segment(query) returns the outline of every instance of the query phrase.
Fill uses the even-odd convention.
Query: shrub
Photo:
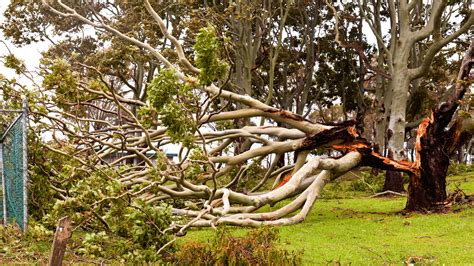
[[[450,175],[457,175],[468,172],[473,171],[474,171],[474,163],[473,165],[461,164],[456,163],[451,161],[449,166],[447,174]]]
[[[183,245],[172,257],[172,263],[180,265],[275,265],[300,265],[302,262],[302,251],[296,252],[292,252],[275,247],[278,240],[278,232],[277,228],[263,227],[262,228],[251,230],[245,237],[237,237],[233,236],[225,229],[219,229],[211,243],[206,244],[198,242],[189,242]]]
[[[171,259],[175,264],[182,265],[212,265],[216,264],[216,258],[211,246],[207,244],[200,242],[194,241],[190,241],[180,247],[176,254],[172,255]]]
[[[122,262],[152,262],[161,260],[161,255],[156,252],[171,239],[171,232],[164,233],[165,229],[169,227],[172,221],[171,210],[169,206],[165,204],[158,206],[149,205],[142,201],[135,200],[130,204],[113,204],[104,214],[103,219],[109,226],[106,231],[98,231],[98,227],[88,228],[87,232],[83,238],[79,240],[77,253],[86,257],[99,258],[110,260],[118,260]],[[174,248],[170,246],[166,251],[170,251]]]
[[[375,193],[380,192],[383,190],[384,180],[384,173],[379,173],[379,174],[375,176],[373,175],[369,172],[361,172],[359,178],[355,180],[350,183],[350,189],[354,191],[359,191],[370,192]]]

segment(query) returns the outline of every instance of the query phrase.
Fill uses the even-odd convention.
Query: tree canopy
[[[2,76],[4,104],[18,104],[22,94],[27,95],[34,131],[30,137],[35,146],[30,155],[35,162],[30,171],[42,182],[31,185],[33,192],[55,198],[53,203],[37,199],[39,217],[47,212],[43,219],[54,221],[67,214],[77,223],[131,237],[139,237],[161,249],[167,241],[156,241],[152,233],[132,227],[133,222],[119,217],[134,217],[154,232],[182,234],[191,226],[211,226],[226,224],[244,226],[283,225],[303,222],[326,184],[357,167],[366,166],[408,174],[410,181],[407,209],[421,211],[435,208],[446,199],[445,180],[449,157],[458,147],[463,126],[461,121],[454,122],[453,117],[471,83],[469,79],[474,49],[471,37],[474,15],[467,1],[363,1],[343,4],[326,1],[108,1],[34,1],[12,0],[5,14],[6,22],[0,28],[18,46],[40,41],[50,41],[52,46],[42,55],[38,73],[30,73],[12,53],[3,58],[4,64],[32,81],[30,89]],[[413,158],[409,160],[405,146],[407,133],[418,126]],[[368,26],[377,40],[372,45],[362,29]],[[182,219],[157,218],[168,210]],[[283,205],[260,213],[262,206],[272,206],[283,200]],[[177,150],[176,158],[167,158],[171,146]],[[148,216],[160,222],[154,227],[146,223]],[[398,175],[395,186],[403,186],[403,177]],[[52,137],[47,141],[40,140],[45,134]],[[389,25],[389,31],[384,33],[382,25]]]

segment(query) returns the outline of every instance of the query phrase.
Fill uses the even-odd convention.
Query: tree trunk
[[[405,192],[404,183],[404,178],[402,173],[397,171],[393,171],[387,170],[383,188],[384,191]]]
[[[249,17],[245,16],[240,16],[239,13],[247,7],[250,2],[248,1],[237,2],[236,13],[231,18],[232,29],[235,34],[233,40],[235,44],[235,65],[233,78],[236,86],[235,92],[252,96],[252,69],[255,64],[258,50],[260,47],[262,35],[261,33],[262,29],[258,26],[253,30],[254,21]],[[252,143],[249,139],[238,139],[235,146],[234,152],[236,155],[249,150]],[[234,120],[234,128],[242,128],[251,124],[249,117]],[[237,109],[241,109],[245,107],[241,104],[237,102]]]
[[[411,176],[406,210],[413,211],[436,211],[442,209],[447,198],[446,187],[446,177],[449,164],[449,156],[456,150],[457,146],[462,140],[462,122],[459,120],[454,123],[449,130],[446,130],[466,91],[470,84],[466,79],[468,79],[474,60],[474,39],[472,39],[471,44],[462,62],[455,86],[455,91],[447,95],[447,100],[438,106],[433,110],[430,118],[425,118],[418,128],[416,148],[417,150],[417,160],[415,164],[418,168],[419,174]]]
[[[464,145],[460,145],[457,150],[456,159],[458,164],[462,164],[463,163],[464,153]]]
[[[422,138],[422,148],[419,155],[420,157],[420,176],[411,176],[410,179],[408,191],[408,200],[406,205],[406,209],[412,211],[427,211],[434,210],[441,206],[447,197],[446,188],[446,178],[449,161],[448,150],[447,150],[445,137],[442,135],[437,136],[433,134],[431,134]]]
[[[408,94],[408,90],[410,81],[408,76],[406,73],[408,69],[401,67],[394,72],[390,86],[393,93],[390,111],[391,110],[388,129],[387,130],[386,137],[388,141],[387,151],[387,157],[396,160],[405,160],[407,156],[404,149],[405,135],[405,125],[406,109]],[[387,171],[383,189],[397,192],[404,192],[404,179],[402,173],[395,171]]]

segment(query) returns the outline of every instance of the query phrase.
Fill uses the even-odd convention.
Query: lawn
[[[376,198],[367,198],[368,192],[351,191],[350,182],[354,181],[354,177],[344,179],[339,183],[328,186],[324,197],[318,200],[310,214],[304,222],[296,225],[279,227],[280,235],[279,247],[291,250],[304,251],[303,259],[304,265],[315,265],[328,264],[333,265],[402,264],[408,262],[417,262],[421,264],[441,264],[454,265],[474,263],[474,208],[457,207],[455,212],[447,214],[404,214],[400,211],[404,208],[406,197]],[[43,264],[47,262],[52,237],[37,239],[31,229],[27,238],[21,238],[19,232],[7,231],[0,226],[0,243],[10,243],[6,245],[0,245],[0,264],[21,263],[36,263]],[[448,190],[452,191],[458,187],[468,194],[474,194],[474,171],[464,171],[448,178]],[[206,241],[213,238],[215,232],[211,229],[194,229],[178,240],[178,246],[190,240]],[[67,263],[95,264],[100,263],[101,259],[89,259],[72,254],[69,249],[65,259]],[[230,231],[236,235],[244,235],[249,229],[232,227]],[[73,238],[82,237],[78,234],[74,234]]]
[[[456,212],[448,214],[430,214],[426,215],[414,214],[405,215],[400,212],[404,207],[406,198],[402,197],[392,198],[360,198],[326,199],[321,199],[317,201],[309,217],[302,224],[280,227],[280,246],[295,250],[304,250],[304,263],[309,265],[333,263],[350,264],[400,264],[406,262],[419,262],[423,264],[465,264],[474,262],[474,208],[462,208]],[[474,171],[450,177],[448,183],[448,187],[451,191],[457,186],[470,194],[474,193]],[[213,231],[208,229],[190,231],[183,241],[191,239],[205,241],[213,236]],[[237,234],[242,234],[247,230],[236,228],[232,230]]]

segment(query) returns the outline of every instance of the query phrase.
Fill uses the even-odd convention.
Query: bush
[[[473,171],[474,171],[474,163],[473,165],[459,164],[451,161],[449,166],[447,174],[450,175],[457,175],[468,172]]]
[[[380,192],[383,190],[384,180],[385,178],[384,173],[379,173],[379,174],[375,176],[373,175],[369,172],[361,172],[359,178],[351,182],[349,186],[351,190],[356,191],[370,192],[375,193]]]
[[[291,252],[275,247],[278,240],[278,232],[277,228],[264,227],[250,231],[245,237],[237,237],[233,236],[225,229],[219,229],[216,234],[213,241],[209,244],[193,241],[185,244],[172,256],[171,260],[174,264],[183,265],[300,265],[302,262],[302,251],[296,252]]]
[[[189,241],[180,248],[177,253],[171,256],[171,260],[174,264],[181,265],[212,265],[216,264],[216,257],[212,248],[209,244],[204,243],[195,241]]]
[[[161,255],[156,252],[170,240],[172,232],[164,233],[165,229],[169,227],[173,220],[170,207],[165,204],[158,206],[149,205],[142,201],[138,200],[134,200],[129,204],[116,204],[119,202],[114,202],[108,210],[103,213],[103,221],[109,225],[108,230],[98,231],[98,227],[87,228],[87,232],[83,238],[79,239],[77,253],[84,256],[94,258],[102,258],[108,260],[118,260],[122,262],[153,262],[161,260]],[[174,247],[170,246],[166,251],[172,251]]]
[[[77,254],[91,258],[101,258],[107,260],[117,260],[121,262],[153,262],[161,259],[157,251],[171,239],[173,233],[171,230],[165,231],[177,218],[172,216],[170,205],[163,203],[159,205],[155,204],[149,204],[138,198],[131,197],[127,190],[118,181],[108,178],[108,174],[113,176],[113,172],[100,171],[91,173],[88,177],[73,183],[68,192],[68,197],[63,200],[57,199],[51,211],[42,218],[43,223],[53,229],[61,217],[67,216],[71,218],[74,227],[81,228],[85,234],[81,238],[74,241]],[[172,250],[171,245],[167,248]]]

